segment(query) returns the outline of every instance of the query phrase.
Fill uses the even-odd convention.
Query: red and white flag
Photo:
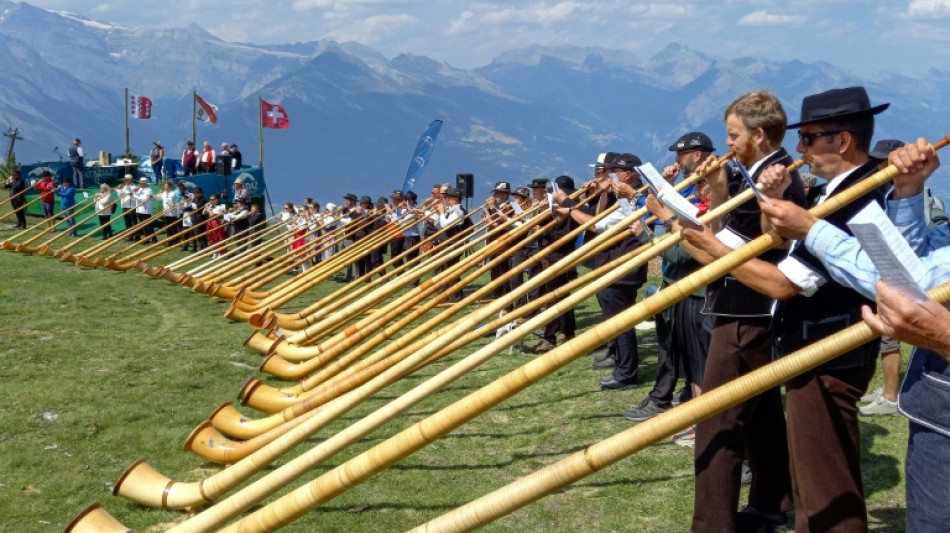
[[[201,97],[195,93],[195,101],[197,105],[196,110],[196,119],[203,121],[207,121],[216,124],[217,122],[217,106],[210,104]]]
[[[144,95],[129,94],[128,110],[129,116],[139,119],[150,119],[151,117],[152,100]]]
[[[261,126],[264,128],[289,129],[289,118],[284,109],[281,105],[273,104],[261,99]]]

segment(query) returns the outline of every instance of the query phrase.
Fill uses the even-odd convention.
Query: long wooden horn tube
[[[369,315],[318,346],[322,350],[316,357],[295,365],[269,356],[260,367],[263,371],[283,377],[293,377],[302,376],[304,371],[318,369],[360,343],[358,352],[364,354],[388,339],[391,335],[400,330],[385,326],[400,315],[406,314],[406,310],[424,300],[428,299],[422,309],[410,312],[398,323],[403,326],[409,316],[413,320],[489,270],[515,253],[519,246],[510,246],[498,240],[485,248],[486,255],[498,251],[504,251],[485,264],[481,254],[474,254],[411,291],[387,304],[380,312]],[[346,382],[332,389],[324,388],[333,396],[339,395],[341,391],[349,390],[371,378],[376,372],[364,373],[360,376],[353,376]],[[519,244],[526,244],[533,238],[528,234],[529,226],[516,229],[516,235],[523,237]],[[463,279],[458,278],[473,267],[478,267]],[[362,343],[369,335],[374,335],[368,342]],[[250,401],[252,396],[246,396],[245,401]],[[551,221],[547,227],[552,227],[555,221]],[[461,309],[457,303],[452,309]]]
[[[181,525],[172,531],[208,531],[246,509],[264,497],[295,479],[313,467],[407,409],[485,361],[500,350],[480,349],[481,360],[474,354],[463,360],[469,364],[459,363],[383,408],[358,422],[343,432],[338,433],[328,440],[214,507]],[[401,369],[390,369],[388,381],[393,381],[414,366],[414,361],[406,360],[400,364]],[[309,415],[310,419],[329,416],[334,409],[339,409],[344,402],[342,398],[329,404],[315,415]],[[601,269],[608,273],[613,270],[617,273],[602,283],[609,284],[625,275],[622,268],[610,269],[605,266]],[[549,310],[550,317],[535,317],[532,321],[539,324],[564,311],[558,308]],[[313,422],[309,422],[291,431],[299,433],[307,431]],[[525,323],[521,329],[526,331],[538,326]],[[618,266],[623,265],[625,257],[612,262]],[[501,339],[508,339],[509,343],[517,342],[507,335]],[[587,295],[574,297],[579,301],[586,299]],[[366,395],[368,386],[358,390]],[[385,377],[381,376],[374,381],[387,381]],[[266,453],[266,449],[255,453]],[[732,205],[738,205],[743,202],[737,202]],[[242,462],[231,467],[239,466]]]
[[[53,253],[54,257],[61,258],[71,249],[91,238],[101,230],[98,228],[81,236],[60,248]],[[108,203],[106,207],[110,208],[119,200],[114,200]],[[111,217],[110,222],[111,224]]]
[[[213,475],[199,483],[181,484],[172,482],[140,461],[132,465],[116,486],[116,493],[150,505],[158,506],[158,495],[163,494],[160,504],[165,507],[179,495],[189,492],[191,496],[182,506],[193,506],[210,500],[218,495],[218,490],[226,490],[236,485],[252,474],[247,469],[260,467],[260,463],[269,463],[289,445],[306,438],[316,430],[342,414],[352,406],[353,402],[342,398],[326,405],[324,409],[308,416],[309,420],[278,439],[274,444],[256,452],[249,460],[240,461],[221,473]],[[365,435],[380,425],[434,392],[433,387],[426,391],[421,386],[414,390],[416,396],[410,400],[411,394],[400,398],[402,405],[397,408],[392,405],[359,422],[345,432],[338,434],[303,457],[284,467],[252,487],[273,486],[272,478],[277,475],[283,479],[279,482],[282,486],[300,475],[292,473],[306,470],[296,465],[301,461],[306,461],[312,467],[315,461],[324,460],[332,454]],[[261,496],[247,496],[244,490],[241,497],[236,500],[232,498],[180,526],[185,528],[176,531],[207,531],[244,509],[248,501],[257,501]],[[401,368],[389,370],[390,377],[378,377],[374,382],[392,382],[417,365],[417,361],[407,361],[400,364]],[[478,363],[467,368],[454,367],[456,371],[453,378],[445,379],[434,389],[440,388],[470,371]],[[359,389],[363,397],[373,394],[380,386],[370,389],[366,387]],[[610,264],[598,269],[604,272],[610,272],[615,264]],[[233,502],[225,515],[222,510],[228,501]],[[622,264],[626,257],[613,261],[618,265]],[[272,454],[272,458],[262,461],[260,457]],[[547,321],[542,317],[536,321]]]
[[[227,471],[225,472],[229,472],[233,471],[233,469],[238,465],[235,465],[235,467],[233,467]],[[406,365],[411,365],[415,363],[410,362],[408,363],[403,363]],[[120,486],[117,486],[117,490],[120,490],[121,493],[120,487],[121,485],[120,483]],[[126,476],[123,476],[124,479],[127,479]],[[608,270],[609,270],[609,268],[605,269]],[[132,466],[135,467],[135,465]]]
[[[328,261],[324,262],[310,270],[303,276],[291,283],[284,284],[271,290],[266,299],[249,302],[242,298],[235,298],[232,305],[238,310],[248,313],[252,313],[266,306],[273,306],[272,302],[285,302],[306,290],[313,287],[332,276],[341,268],[345,266],[345,259],[331,257]],[[383,245],[390,240],[390,228],[383,228],[384,233],[375,233],[371,236],[365,237],[366,243],[361,241],[361,245],[371,250]],[[379,270],[377,269],[360,276],[352,285],[361,285],[363,281],[369,280]],[[321,253],[330,247],[325,245],[314,252],[306,254],[307,259]]]
[[[599,345],[689,295],[695,290],[724,275],[741,264],[783,241],[778,235],[773,232],[763,235],[675,283],[549,352],[410,427],[400,433],[240,520],[221,531],[246,533],[276,530],[415,452],[524,389]],[[811,210],[814,215],[823,217],[879,186],[897,174],[897,169],[892,165],[820,204]]]
[[[437,262],[424,264],[398,278],[399,282],[392,282],[381,287],[374,292],[361,298],[343,309],[333,312],[325,318],[286,338],[286,342],[300,343],[310,339],[320,339],[322,335],[366,309],[370,307],[383,298],[387,297],[402,289],[403,285],[415,279],[415,272],[420,269],[425,269],[445,263],[465,253],[470,247],[474,246],[474,242],[470,241],[462,245],[446,250],[444,254],[438,256]],[[298,361],[319,355],[320,349],[309,349]],[[507,230],[507,226],[488,232],[487,236],[479,237],[479,240],[491,235],[496,235]]]
[[[448,249],[433,262],[424,263],[401,275],[394,280],[365,295],[342,309],[333,311],[323,319],[295,333],[287,334],[288,342],[302,343],[307,341],[314,342],[324,337],[331,331],[368,309],[399,291],[416,279],[420,271],[446,264],[455,258],[460,257],[475,246],[477,242],[495,235],[499,235],[508,230],[514,222],[514,218],[508,223],[490,231],[485,235],[473,240],[464,242],[459,246]],[[489,249],[484,248],[471,255],[480,259],[486,256]],[[453,279],[442,274],[431,278]],[[420,288],[410,289],[407,295],[411,294]],[[474,265],[478,262],[467,261],[467,265]],[[499,247],[491,247],[490,250],[498,251]],[[464,273],[467,269],[458,271],[458,274]],[[398,299],[388,305],[393,305]],[[526,229],[520,233],[526,233]]]
[[[436,245],[426,254],[418,253],[424,245],[432,243],[450,228],[442,228],[433,235],[426,237],[409,249],[390,261],[400,260],[414,252],[418,255],[413,260],[407,260],[399,267],[390,272],[382,279],[372,280],[372,272],[342,287],[332,294],[291,315],[284,315],[266,307],[251,315],[251,322],[254,327],[264,328],[277,327],[290,330],[301,330],[324,318],[331,312],[382,284],[407,275],[409,281],[416,282],[430,269],[432,264],[444,250],[448,250],[479,231],[479,224],[475,224],[466,232],[461,232]],[[362,283],[367,279],[371,283]]]
[[[340,298],[353,292],[354,282],[341,287],[336,291],[301,310],[290,314],[283,314],[267,309],[262,310],[260,314],[252,314],[250,321],[253,327],[265,329],[275,327],[286,328],[296,330],[303,329],[311,323],[312,317],[321,313],[326,304],[335,302]],[[396,261],[405,260],[399,268],[386,273],[386,279],[394,278],[398,275],[425,261],[425,257],[418,253],[424,245],[431,243],[449,229],[444,227],[431,236],[422,238],[419,243],[411,247],[389,261],[386,266]],[[417,254],[414,259],[409,260],[408,256],[413,253]],[[361,288],[367,286],[363,284],[358,284]],[[378,285],[380,280],[377,279],[374,283]]]
[[[0,207],[1,207],[9,203],[23,195],[29,191],[31,187],[27,187],[17,193],[9,195],[9,197],[0,201]],[[12,210],[15,212],[17,209]]]
[[[471,531],[509,514],[559,489],[565,487],[632,455],[657,442],[768,390],[782,385],[791,379],[880,336],[862,321],[838,332],[703,394],[690,401],[601,441],[441,516],[410,530],[414,533],[458,533]],[[928,291],[928,296],[942,304],[950,303],[950,282]]]
[[[70,254],[66,254],[60,259],[67,260],[71,260],[79,264],[92,267],[99,266],[105,258],[101,256],[92,258],[92,254],[100,254],[126,238],[130,237],[140,230],[153,222],[163,215],[166,211],[161,212],[131,226],[114,235],[113,237],[84,250],[74,256]]]
[[[45,255],[53,255],[57,257],[61,256],[62,254],[60,250],[50,251],[50,245],[57,240],[69,233],[67,232],[63,232],[45,241],[39,245],[39,252]],[[109,203],[109,204],[100,209],[95,210],[90,214],[76,221],[74,227],[78,228],[101,213],[111,208],[112,202]],[[99,227],[87,233],[85,237],[99,232]],[[75,245],[78,238],[69,244],[70,245]],[[87,204],[87,208],[90,205],[95,206],[95,200],[91,204]],[[59,252],[59,256],[55,254]]]
[[[27,202],[20,208],[11,210],[10,212],[0,216],[0,221],[6,220],[8,218],[12,216],[19,210],[25,209],[31,205],[41,200],[42,198],[40,195],[35,198]],[[4,249],[8,249],[5,246]]]
[[[39,250],[32,248],[27,248],[29,244],[52,232],[56,231],[58,227],[62,222],[56,222],[49,226],[49,219],[43,219],[42,221],[16,234],[2,243],[3,247],[7,249],[13,249],[17,251],[24,251],[28,253],[34,253]],[[34,235],[19,243],[13,241],[40,228],[45,225],[48,226]],[[77,204],[73,210],[83,209],[90,204]]]
[[[446,288],[468,270],[478,266],[483,260],[481,254],[474,254],[459,263],[452,266],[387,304],[382,313],[375,313],[347,327],[341,332],[316,346],[316,354],[311,358],[296,364],[270,356],[261,365],[262,371],[287,379],[298,379],[315,370],[320,368],[381,328],[396,317],[404,313],[406,309],[430,297],[440,290],[445,289],[442,293],[433,298],[440,302],[452,294]],[[502,250],[502,243],[493,243],[488,247],[490,251]],[[462,286],[462,282],[454,283],[453,288]],[[466,284],[475,277],[467,277]]]

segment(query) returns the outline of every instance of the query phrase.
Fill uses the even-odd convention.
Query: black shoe
[[[761,511],[749,505],[745,507],[737,513],[737,529],[738,533],[778,533],[784,530],[788,523],[788,517],[786,513],[780,512],[771,512]]]
[[[603,345],[587,353],[596,359],[600,359],[607,355],[609,350],[607,345]]]
[[[612,391],[618,391],[638,386],[636,379],[625,381],[620,381],[616,380],[609,376],[605,382],[603,378],[600,381],[600,386],[601,390]]]
[[[616,363],[615,359],[609,355],[606,355],[598,359],[595,359],[591,366],[592,369],[610,369],[614,367]]]
[[[663,407],[656,403],[653,398],[648,397],[637,406],[631,408],[623,412],[624,417],[633,421],[644,421],[668,410],[668,407]]]

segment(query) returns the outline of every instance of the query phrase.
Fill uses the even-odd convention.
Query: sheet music
[[[925,292],[916,280],[923,279],[926,270],[922,263],[881,208],[876,202],[872,202],[850,219],[847,224],[881,275],[881,279],[910,299],[917,302],[923,302],[929,299]]]
[[[746,169],[737,158],[733,158],[731,161],[739,172],[748,185],[752,188],[758,200],[762,201],[767,204],[771,205],[770,200],[760,191],[756,185],[756,183]]]
[[[515,201],[510,203],[511,206],[515,215],[520,215],[524,212],[520,205],[517,201]]]
[[[703,225],[698,218],[698,208],[683,197],[664,179],[651,163],[647,163],[637,168],[638,172],[648,184],[653,191],[659,201],[664,205],[674,211],[679,218],[698,226]]]

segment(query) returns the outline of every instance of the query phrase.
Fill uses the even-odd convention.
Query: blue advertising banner
[[[443,124],[442,120],[433,120],[428,127],[419,140],[408,169],[407,174],[402,187],[402,192],[405,193],[411,190],[416,180],[421,174],[434,149],[436,140]]]

